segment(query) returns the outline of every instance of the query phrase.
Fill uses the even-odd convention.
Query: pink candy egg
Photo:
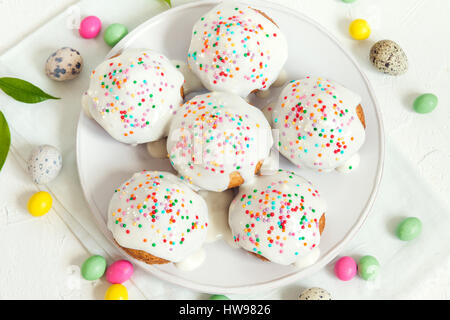
[[[80,25],[79,32],[81,36],[82,37],[88,39],[96,37],[99,33],[101,29],[102,25],[101,21],[98,17],[94,16],[88,16],[82,20]]]
[[[106,272],[106,280],[112,284],[121,284],[129,279],[133,273],[133,266],[129,261],[125,260],[118,260],[110,265],[107,269]]]
[[[344,281],[348,281],[350,280],[356,275],[357,271],[357,265],[354,259],[348,256],[347,256],[340,258],[336,263],[334,269],[334,271],[336,275],[340,280]]]

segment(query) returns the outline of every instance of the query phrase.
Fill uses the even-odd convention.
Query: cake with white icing
[[[272,83],[276,81],[288,57],[288,48],[285,36],[274,22],[266,15],[260,11],[243,4],[223,2],[201,17],[194,25],[191,43],[188,53],[188,63],[193,72],[198,76],[205,87],[211,91],[221,91],[230,92],[245,97],[251,92],[258,90],[267,90]]]
[[[326,206],[320,195],[319,191],[309,182],[292,172],[279,170],[276,174],[257,177],[253,183],[244,185],[239,188],[239,192],[233,200],[229,209],[229,222],[235,243],[240,247],[266,260],[283,265],[298,265],[304,267],[315,262],[322,232],[325,226],[325,216]]]
[[[208,210],[205,201],[188,186],[173,174],[167,172],[149,171],[142,171],[135,174],[116,189],[109,205],[107,225],[117,243],[130,255],[149,264],[159,264],[173,262],[182,264],[183,262],[192,260],[192,256],[200,256],[199,251],[206,239],[208,223]]]
[[[183,76],[164,55],[149,49],[129,49],[119,55],[103,62],[92,72],[89,88],[82,98],[83,107],[87,114],[96,120],[114,139],[127,144],[140,144],[158,140],[166,135],[172,113],[183,103],[183,87],[184,80]]]
[[[290,82],[282,91],[276,104],[271,107],[272,128],[279,130],[279,142],[277,146],[281,154],[297,166],[310,168],[325,172],[337,169],[341,172],[348,172],[354,169],[359,163],[358,152],[365,140],[365,122],[363,110],[361,106],[361,97],[350,90],[333,81],[318,77],[308,77],[303,79]]]
[[[174,116],[171,125],[167,143],[167,149],[171,163],[180,175],[182,179],[202,189],[219,192],[251,181],[259,170],[263,162],[269,155],[273,142],[270,126],[262,112],[237,95],[220,92],[213,92],[194,97],[183,105]]]

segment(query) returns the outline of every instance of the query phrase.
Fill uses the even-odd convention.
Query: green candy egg
[[[81,269],[81,274],[84,279],[92,281],[101,278],[105,272],[107,265],[105,258],[99,255],[94,255],[83,262]]]
[[[208,299],[213,300],[230,300],[227,296],[223,295],[213,295]]]
[[[126,26],[118,23],[116,23],[108,26],[104,33],[104,40],[108,45],[112,47],[114,46],[128,34],[128,30]]]
[[[436,95],[429,93],[425,93],[427,94],[423,94],[416,98],[413,104],[413,107],[416,112],[419,113],[423,114],[432,112],[436,107],[438,103],[438,99]]]
[[[374,280],[378,277],[380,266],[379,262],[378,261],[375,257],[369,255],[365,256],[364,256],[359,260],[358,265],[358,272],[360,277],[365,280]]]
[[[420,235],[422,228],[422,224],[420,220],[418,218],[414,217],[410,217],[405,219],[398,225],[396,232],[397,237],[401,240],[404,241],[409,241],[414,239]]]
[[[352,3],[356,1],[357,0],[342,0],[342,2],[347,3]]]

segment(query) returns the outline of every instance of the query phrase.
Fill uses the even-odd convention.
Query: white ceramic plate
[[[368,215],[374,201],[381,178],[384,154],[383,130],[380,113],[370,84],[354,60],[327,31],[310,19],[287,8],[260,1],[252,0],[250,5],[262,10],[274,19],[287,36],[290,57],[286,65],[289,79],[298,79],[308,75],[321,75],[337,81],[361,95],[367,123],[367,133],[366,142],[361,151],[361,165],[357,171],[346,175],[335,172],[324,174],[296,169],[281,157],[280,167],[296,171],[319,187],[328,205],[326,228],[321,241],[321,257],[314,265],[302,270],[260,261],[242,250],[230,248],[223,240],[205,245],[207,260],[198,270],[183,273],[172,265],[152,266],[134,261],[152,274],[167,281],[199,291],[211,293],[247,293],[279,287],[312,274],[333,259],[360,228]],[[108,203],[114,189],[134,173],[143,169],[173,171],[168,161],[163,159],[152,159],[146,152],[145,146],[132,147],[115,141],[96,123],[82,114],[79,121],[77,141],[77,157],[79,174],[85,196],[100,227],[106,236],[112,240],[111,234],[106,227]],[[110,52],[109,57],[128,47],[146,47],[162,52],[172,59],[185,60],[190,41],[192,26],[200,16],[211,9],[219,1],[202,1],[174,8],[150,19],[127,36]],[[268,102],[257,98],[252,98],[253,103],[261,107]],[[278,95],[279,89],[272,93]]]

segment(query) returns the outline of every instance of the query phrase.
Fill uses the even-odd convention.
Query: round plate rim
[[[294,16],[307,22],[315,27],[335,43],[356,68],[363,78],[370,96],[374,104],[375,114],[379,131],[378,135],[380,146],[376,176],[370,196],[358,219],[344,238],[331,249],[326,255],[322,255],[316,263],[309,267],[292,274],[268,281],[256,284],[230,287],[206,285],[171,275],[155,267],[134,259],[113,242],[116,248],[136,264],[140,265],[152,274],[162,280],[200,292],[223,294],[246,294],[258,291],[275,289],[311,275],[323,267],[336,257],[349,241],[354,238],[368,217],[378,193],[383,173],[385,150],[385,135],[381,110],[370,82],[362,69],[352,56],[329,31],[316,21],[297,11],[293,11],[284,6],[262,0],[252,0],[251,5],[268,7]],[[205,0],[201,2],[195,2],[181,5],[163,12],[151,18],[136,28],[123,39],[108,53],[107,57],[110,57],[124,49],[143,30],[171,14],[191,8],[218,4],[222,0]],[[76,141],[77,169],[84,196],[91,211],[100,211],[86,194],[86,185],[80,170],[80,125],[86,116],[82,110],[78,121]],[[95,220],[102,232],[107,238],[111,239],[109,232],[104,226],[104,222],[99,219],[98,214],[94,214]],[[248,0],[239,2],[249,4]]]

